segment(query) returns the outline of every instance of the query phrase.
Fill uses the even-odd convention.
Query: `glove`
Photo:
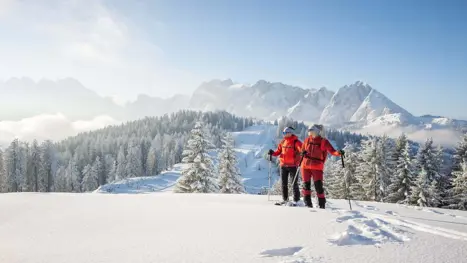
[[[269,148],[268,155],[272,155],[274,152],[271,148],[270,150]]]
[[[343,150],[339,150],[339,154],[342,156],[345,156],[345,151]]]
[[[304,156],[307,155],[307,151],[302,151],[300,154],[300,156]]]

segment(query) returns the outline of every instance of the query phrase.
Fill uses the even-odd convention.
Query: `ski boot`
[[[313,208],[313,205],[311,199],[311,195],[306,195],[308,196],[304,196],[304,200],[305,206],[310,207],[308,208]]]
[[[326,199],[324,198],[318,198],[319,207],[322,209],[326,209],[325,208]]]

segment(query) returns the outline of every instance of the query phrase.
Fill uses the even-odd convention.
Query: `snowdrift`
[[[438,209],[423,209],[392,204],[353,202],[354,211],[349,211],[346,200],[330,200],[326,210],[297,207],[286,207],[274,206],[265,196],[251,195],[157,193],[140,195],[67,194],[22,193],[0,194],[0,263],[35,263],[39,262],[56,263],[96,263],[201,262],[205,263],[256,262],[337,262],[356,263],[367,262],[390,263],[398,262],[451,263],[465,262],[465,252],[467,248],[467,212],[449,211]]]

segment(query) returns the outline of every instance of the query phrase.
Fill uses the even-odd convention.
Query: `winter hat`
[[[309,128],[308,131],[314,131],[319,134],[321,133],[323,129],[323,125],[315,124]]]
[[[293,133],[294,129],[295,128],[289,127],[285,127],[283,131],[283,134],[292,133]]]

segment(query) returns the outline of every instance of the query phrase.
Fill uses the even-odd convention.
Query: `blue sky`
[[[135,96],[134,92],[165,96],[193,91],[201,81],[216,78],[231,78],[237,82],[253,83],[260,79],[316,88],[325,86],[332,90],[359,80],[365,81],[414,114],[435,114],[467,119],[467,1],[281,1],[277,0],[261,1],[146,1],[106,0],[98,5],[64,6],[62,1],[41,1],[40,8],[22,8],[23,16],[45,12],[31,23],[42,21],[49,34],[48,42],[67,44],[66,48],[55,48],[70,56],[65,68],[61,62],[56,62],[56,67],[48,65],[46,70],[38,66],[28,70],[10,65],[3,70],[11,75],[26,74],[35,77],[73,75],[89,87],[103,94],[124,97]],[[10,40],[29,38],[40,45],[47,46],[47,41],[35,41],[44,38],[43,34],[30,35],[23,21],[13,23],[13,17],[19,18],[17,9],[9,23],[16,27],[9,31],[0,25],[0,33],[9,32]],[[109,23],[92,24],[89,18],[95,16],[97,21],[108,18]],[[97,30],[109,39],[95,38]],[[49,25],[69,25],[58,30]],[[74,30],[80,37],[64,34]],[[99,60],[101,71],[95,62],[90,62],[90,58]],[[89,74],[89,65],[96,69],[93,74]],[[54,54],[57,61],[65,56]],[[48,12],[61,15],[47,16]],[[132,65],[125,70],[122,65]],[[4,72],[2,78],[9,77]],[[136,88],[128,89],[129,84]],[[61,34],[57,41],[56,34]]]

